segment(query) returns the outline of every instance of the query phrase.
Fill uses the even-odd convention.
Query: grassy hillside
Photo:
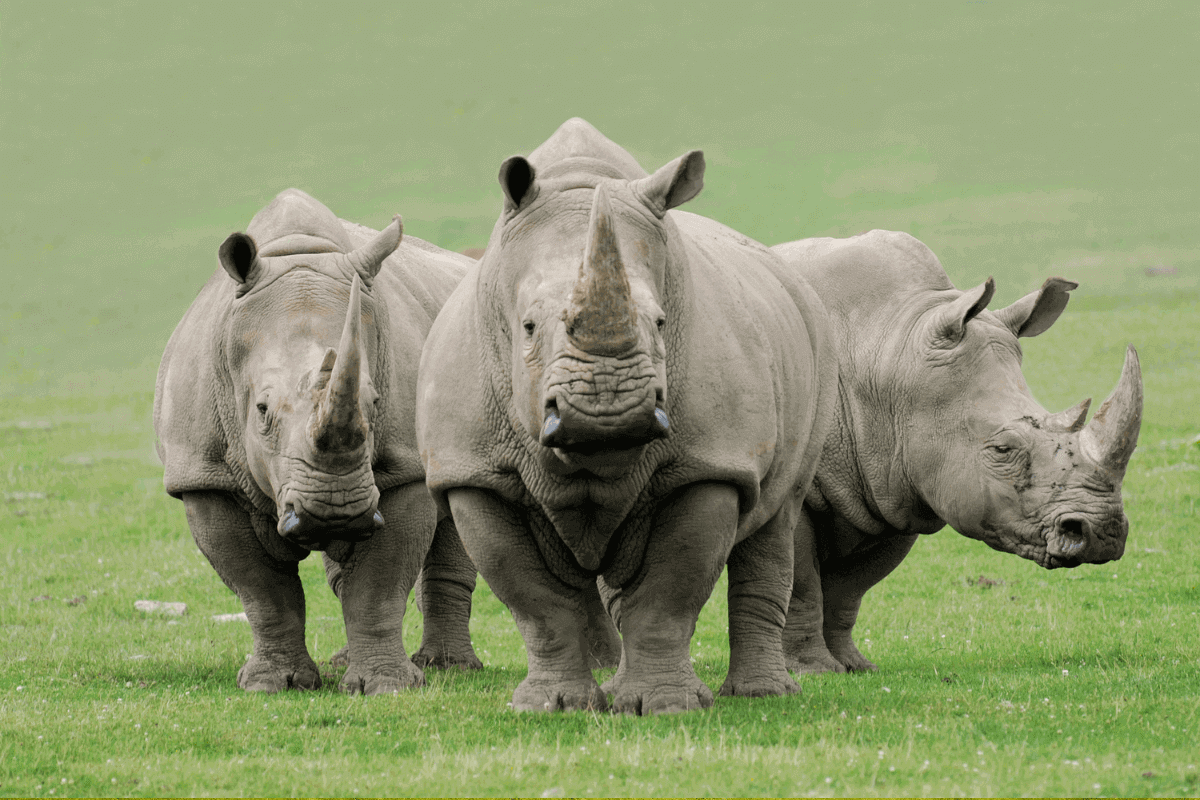
[[[1196,578],[1200,455],[1200,185],[1195,132],[1200,122],[1200,10],[1188,3],[1053,8],[1039,3],[803,4],[523,4],[165,4],[122,2],[71,8],[0,1],[0,482],[0,564],[0,794],[883,794],[1198,794],[1199,589]],[[247,628],[210,619],[240,608],[190,541],[181,504],[163,495],[149,417],[155,370],[169,334],[213,268],[218,243],[284,187],[300,186],[344,217],[379,227],[399,211],[409,233],[455,250],[484,244],[501,203],[495,172],[508,154],[530,152],[569,116],[583,116],[653,169],[694,146],[709,163],[704,192],[688,206],[767,243],[893,227],[922,238],[961,288],[995,276],[1001,306],[1059,274],[1082,284],[1053,330],[1026,343],[1025,377],[1049,410],[1109,393],[1127,342],[1139,347],[1145,379],[1145,423],[1124,488],[1131,530],[1125,559],[1107,566],[1049,573],[946,531],[922,541],[901,569],[867,597],[858,636],[879,674],[805,678],[801,697],[719,701],[713,710],[678,718],[516,717],[504,707],[524,671],[524,650],[507,613],[481,585],[472,633],[487,668],[479,675],[431,674],[431,687],[397,698],[345,698],[332,690],[266,698],[241,695],[233,679],[251,644]],[[315,564],[306,564],[311,652],[322,660],[344,643],[339,611]],[[728,666],[720,588],[703,616],[693,648],[702,677],[718,687]],[[132,608],[137,598],[187,601],[186,618],[150,618]],[[421,619],[414,609],[408,642],[415,647]]]

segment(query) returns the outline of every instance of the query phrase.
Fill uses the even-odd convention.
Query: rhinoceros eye
[[[657,330],[662,331],[665,327],[666,322],[665,317],[659,317],[656,321]]]
[[[534,322],[530,320],[524,322],[523,326],[525,331],[527,335],[533,335],[535,330],[536,326]]]
[[[256,408],[260,416],[266,416],[268,409],[267,403],[263,402],[259,402],[256,406]]]

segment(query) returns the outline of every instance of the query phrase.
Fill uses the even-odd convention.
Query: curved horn
[[[327,452],[344,452],[361,446],[366,438],[366,426],[360,403],[360,374],[362,359],[361,343],[360,278],[356,275],[353,280],[347,315],[327,386],[320,397],[310,432],[315,450]],[[330,360],[327,352],[325,363]]]
[[[345,255],[348,261],[365,286],[370,287],[373,279],[379,272],[385,259],[393,253],[400,244],[403,234],[403,223],[400,215],[395,215],[392,222],[369,242]]]
[[[1049,431],[1073,433],[1080,431],[1084,426],[1092,398],[1087,398],[1074,406],[1058,413],[1049,415],[1046,419],[1044,426]]]
[[[1139,360],[1135,349],[1131,344],[1127,350],[1121,377],[1116,387],[1091,420],[1080,432],[1080,446],[1086,456],[1115,473],[1123,474],[1135,448],[1140,429],[1143,403],[1143,391]]]
[[[608,356],[620,355],[633,348],[638,341],[637,312],[613,225],[611,206],[606,186],[602,183],[596,189],[593,198],[586,249],[569,303],[563,316],[571,342],[587,353]]]

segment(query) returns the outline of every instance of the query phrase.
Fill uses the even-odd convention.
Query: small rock
[[[181,602],[174,602],[151,600],[137,600],[134,605],[136,609],[148,613],[159,613],[172,616],[183,616],[187,611],[187,607],[185,603]]]
[[[68,605],[76,606],[86,602],[88,597],[81,595],[66,601]]]
[[[42,492],[13,492],[9,493],[5,493],[5,499],[9,502],[13,502],[35,500],[43,500],[47,498],[46,494]]]
[[[211,617],[213,621],[220,622],[249,622],[245,612],[238,612],[240,613],[220,614],[214,615]]]

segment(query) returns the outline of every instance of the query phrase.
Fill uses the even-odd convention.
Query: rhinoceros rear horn
[[[1074,433],[1080,431],[1084,426],[1092,398],[1087,398],[1074,406],[1058,413],[1047,416],[1043,427],[1050,431]]]
[[[403,234],[403,224],[401,216],[397,214],[393,217],[393,221],[370,241],[345,256],[365,286],[371,286],[374,278],[380,270],[385,259],[393,253],[400,244]]]
[[[1139,360],[1135,349],[1131,344],[1127,349],[1123,370],[1117,386],[1101,406],[1092,419],[1080,432],[1080,446],[1085,456],[1114,473],[1122,476],[1135,448],[1140,430],[1143,404],[1143,391]]]
[[[678,206],[697,196],[703,187],[703,178],[706,166],[703,152],[699,150],[692,150],[667,164],[650,176],[632,183],[633,190],[646,204],[654,214],[660,218],[669,210]]]
[[[942,346],[953,346],[958,344],[965,334],[967,323],[984,310],[994,294],[995,288],[994,280],[990,277],[982,284],[965,292],[949,304],[938,309],[933,331],[935,343]]]
[[[1007,307],[993,312],[1017,337],[1030,337],[1039,335],[1049,328],[1061,314],[1069,302],[1069,291],[1078,288],[1078,283],[1060,278],[1049,278],[1038,291],[1029,294]]]
[[[236,232],[229,235],[219,248],[218,256],[221,265],[234,281],[240,284],[240,295],[250,288],[260,273],[257,246],[253,238],[247,233]]]
[[[569,303],[563,315],[568,335],[573,344],[589,354],[611,356],[621,355],[635,346],[638,340],[637,312],[614,228],[611,206],[606,185],[602,183],[595,188],[584,255]]]
[[[318,452],[344,452],[361,446],[366,439],[366,426],[360,403],[360,373],[362,361],[361,340],[361,283],[357,274],[353,279],[347,315],[327,385],[320,395],[310,431],[313,445]],[[328,350],[321,369],[329,367],[330,355]]]

